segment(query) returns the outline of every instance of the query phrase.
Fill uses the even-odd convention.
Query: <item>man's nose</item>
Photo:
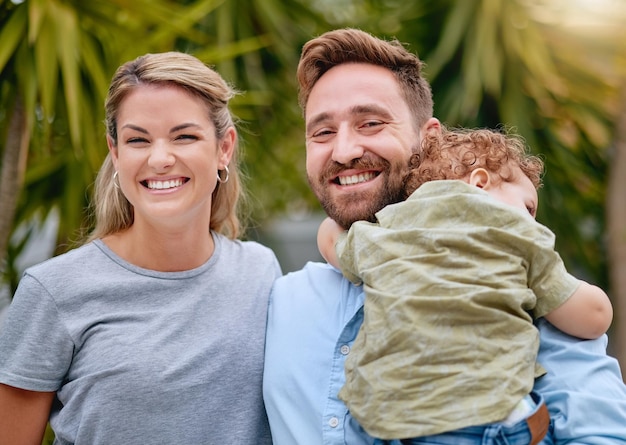
[[[342,164],[347,164],[354,160],[362,157],[364,152],[363,146],[361,143],[358,133],[351,129],[347,128],[340,128],[337,132],[333,142],[332,160]]]
[[[156,141],[150,149],[148,164],[154,171],[159,172],[165,170],[170,167],[174,165],[176,159],[173,153],[172,148],[167,142],[163,141]]]

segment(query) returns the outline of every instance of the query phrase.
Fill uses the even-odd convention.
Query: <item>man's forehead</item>
[[[340,98],[343,103],[349,105],[362,102],[379,102],[387,98],[391,100],[404,99],[401,94],[399,82],[391,70],[375,65],[360,63],[346,63],[332,68],[322,75],[314,85],[307,99],[306,110],[322,101],[325,108],[329,102]]]

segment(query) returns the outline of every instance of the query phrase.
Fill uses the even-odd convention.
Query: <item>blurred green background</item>
[[[426,75],[433,87],[436,117],[449,126],[505,127],[523,135],[532,149],[546,160],[545,187],[541,189],[538,219],[557,234],[557,247],[571,272],[608,290],[616,310],[609,349],[626,369],[626,32],[626,3],[620,0],[315,0],[0,0],[0,271],[9,297],[24,267],[47,256],[66,252],[92,224],[86,210],[97,170],[106,154],[103,102],[112,73],[122,63],[144,53],[176,49],[191,53],[214,67],[242,93],[233,102],[233,111],[241,120],[240,131],[247,184],[251,194],[249,209],[252,224],[247,236],[274,247],[285,271],[300,268],[307,259],[318,260],[314,233],[322,213],[306,182],[303,120],[296,101],[295,70],[302,45],[311,38],[333,28],[351,26],[403,42],[427,62]]]

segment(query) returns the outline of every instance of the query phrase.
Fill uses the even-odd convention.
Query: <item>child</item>
[[[597,338],[608,329],[613,315],[609,299],[601,289],[570,276],[554,248],[554,234],[535,220],[543,161],[527,154],[521,139],[488,130],[454,131],[443,130],[442,134],[426,136],[421,153],[413,155],[406,181],[406,201],[388,206],[376,214],[378,223],[356,222],[344,237],[344,230],[330,219],[323,221],[317,240],[323,256],[353,282],[363,283],[366,295],[364,322],[346,362],[346,383],[338,395],[346,402],[351,414],[369,434],[384,440],[411,438],[402,443],[431,443],[428,436],[458,444],[461,436],[483,444],[483,437],[504,435],[510,443],[539,443],[548,427],[547,411],[538,394],[531,393],[534,377],[545,372],[535,364],[539,336],[531,321],[542,316],[564,332],[582,338]]]

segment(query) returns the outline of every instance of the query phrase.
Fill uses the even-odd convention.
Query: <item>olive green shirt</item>
[[[364,322],[346,362],[346,383],[338,395],[346,403],[352,415],[370,435],[383,439],[394,439],[423,436],[502,420],[533,387],[539,333],[532,323],[532,317],[539,318],[562,304],[577,288],[579,281],[567,272],[560,257],[554,250],[554,234],[528,214],[497,201],[482,190],[461,181],[444,180],[425,183],[404,202],[388,206],[376,214],[379,223],[356,222],[336,246],[343,274],[355,283],[363,282],[366,295]]]

